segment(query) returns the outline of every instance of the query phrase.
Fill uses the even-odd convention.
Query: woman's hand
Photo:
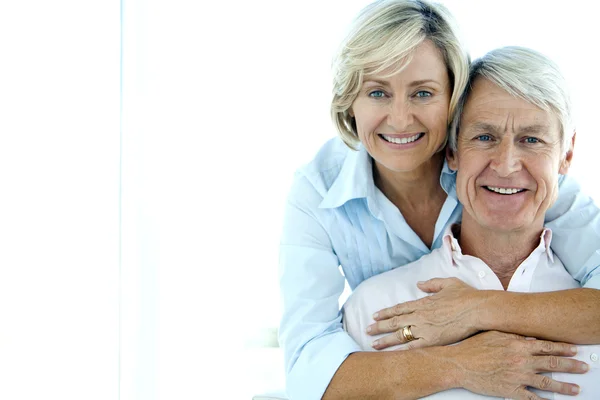
[[[585,363],[568,357],[575,355],[577,348],[570,344],[532,339],[527,339],[522,336],[493,331],[478,334],[454,346],[449,346],[449,361],[456,366],[456,385],[476,393],[515,399],[539,400],[542,398],[527,390],[527,386],[545,391],[571,395],[579,393],[580,388],[573,384],[556,381],[538,373],[549,372],[586,373],[590,367]]]
[[[435,278],[424,282],[418,282],[418,287],[425,292],[434,294],[418,300],[401,303],[395,306],[381,310],[373,316],[376,322],[367,328],[368,335],[376,335],[384,333],[392,333],[374,342],[373,347],[379,350],[396,345],[406,343],[402,334],[402,327],[411,326],[411,332],[416,339],[408,343],[407,348],[419,348],[436,345],[445,345],[455,343],[468,337],[478,332],[477,310],[483,306],[489,291],[478,291],[457,278]]]

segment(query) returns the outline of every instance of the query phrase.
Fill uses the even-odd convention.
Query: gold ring
[[[402,329],[402,334],[407,343],[408,342],[415,340],[415,338],[412,333],[410,324],[409,326],[404,326]]]

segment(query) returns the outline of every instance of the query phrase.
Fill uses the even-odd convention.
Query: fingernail
[[[583,364],[582,366],[582,370],[586,372],[589,371],[590,367],[588,364]]]
[[[377,319],[379,317],[379,313],[377,311],[373,316],[374,319]]]
[[[580,388],[576,386],[572,386],[571,389],[571,393],[575,394],[579,394],[580,392]]]
[[[417,284],[421,285],[425,283],[424,281],[418,281]]]
[[[379,341],[377,340],[372,343],[372,347],[377,347],[379,345]]]
[[[368,332],[366,333],[370,333],[372,329],[370,325],[369,328],[368,326],[366,331]]]
[[[576,354],[578,350],[577,346],[573,346],[572,345],[571,350],[574,354]]]

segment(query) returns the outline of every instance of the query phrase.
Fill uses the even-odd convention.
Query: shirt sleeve
[[[339,269],[339,261],[333,249],[329,235],[324,225],[323,213],[331,212],[318,207],[323,198],[305,176],[298,176],[294,182],[286,205],[283,230],[280,246],[280,258],[279,275],[283,312],[279,330],[279,339],[284,355],[287,395],[291,400],[320,399],[336,371],[349,354],[361,350],[343,329],[339,304],[339,298],[343,292],[345,279]]]
[[[585,287],[600,289],[600,210],[591,197],[581,193],[581,188],[575,179],[567,175],[560,177],[559,186],[559,195],[554,205],[547,211],[545,224],[552,230],[552,239],[551,246],[553,250],[563,263],[568,272]]]

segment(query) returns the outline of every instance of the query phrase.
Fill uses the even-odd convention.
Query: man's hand
[[[422,291],[433,294],[418,300],[401,303],[395,306],[381,310],[373,316],[376,322],[367,328],[368,335],[377,335],[383,333],[392,333],[374,342],[373,347],[379,350],[396,345],[406,343],[401,332],[402,328],[410,325],[415,340],[408,343],[407,348],[420,348],[429,346],[453,344],[476,333],[480,330],[477,325],[477,311],[485,301],[490,292],[477,290],[456,278],[436,278],[416,284]]]

